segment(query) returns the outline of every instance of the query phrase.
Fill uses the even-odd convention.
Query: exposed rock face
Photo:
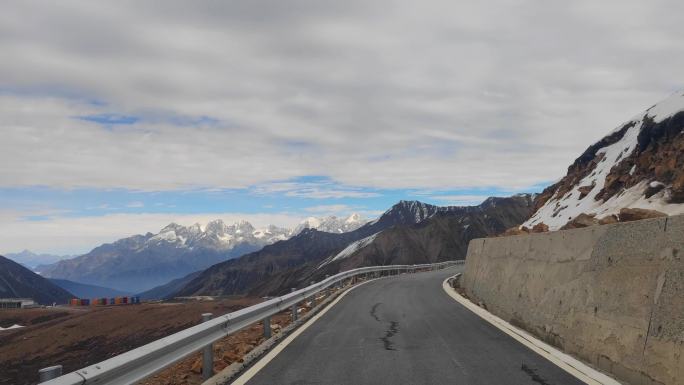
[[[55,284],[15,262],[7,258],[0,256],[0,298],[31,298],[40,304],[51,305],[52,303],[65,304],[75,296]]]
[[[657,104],[618,128],[586,150],[568,169],[567,175],[557,183],[546,188],[535,200],[535,213],[524,225],[529,228],[543,221],[552,230],[559,229],[582,213],[596,215],[597,221],[617,213],[624,207],[656,210],[670,215],[684,213],[684,96],[680,92]]]

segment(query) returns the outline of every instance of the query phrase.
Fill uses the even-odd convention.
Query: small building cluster
[[[117,305],[140,304],[140,297],[135,296],[133,297],[124,297],[102,298],[85,299],[77,298],[70,299],[69,306],[100,306]]]
[[[0,298],[0,309],[12,309],[29,308],[38,306],[33,299],[27,298]]]

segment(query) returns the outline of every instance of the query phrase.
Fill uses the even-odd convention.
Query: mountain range
[[[356,213],[346,218],[338,218],[334,216],[322,218],[310,218],[303,222],[295,230],[272,226],[257,229],[245,220],[228,225],[220,220],[211,221],[205,227],[198,224],[187,226],[171,223],[155,234],[136,235],[108,244],[104,244],[83,255],[59,261],[53,264],[36,266],[36,270],[45,277],[72,281],[84,284],[102,286],[126,292],[142,292],[197,271],[202,270],[214,264],[258,250],[267,245],[288,239],[293,235],[310,228],[323,228],[327,231],[338,233],[357,228],[367,222]]]
[[[472,237],[496,234],[527,219],[531,215],[532,199],[528,194],[515,197],[489,199],[479,206],[469,207],[442,207],[415,201],[401,201],[385,212],[378,218],[353,231],[340,234],[327,233],[314,230],[305,230],[291,239],[268,246],[259,251],[212,266],[189,281],[175,296],[248,294],[258,296],[281,294],[293,287],[301,286],[330,274],[346,269],[372,264],[407,263],[431,262],[452,259],[464,259],[467,243]],[[379,251],[371,256],[357,253],[370,249]],[[410,235],[404,239],[403,235],[410,232],[415,235],[413,240]],[[450,232],[458,226],[460,234]]]
[[[17,253],[8,253],[4,256],[10,259],[27,267],[32,269],[40,265],[52,264],[58,262],[59,260],[71,258],[73,256],[64,256],[49,254],[42,253],[38,254],[33,252],[29,250],[24,250]]]

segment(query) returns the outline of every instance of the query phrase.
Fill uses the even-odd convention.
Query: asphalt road
[[[481,384],[485,385],[544,384],[584,384],[577,379],[527,348],[474,314],[448,296],[442,289],[442,281],[462,269],[458,267],[440,271],[406,275],[373,281],[353,290],[298,337],[249,381],[248,385],[271,384],[374,384]]]

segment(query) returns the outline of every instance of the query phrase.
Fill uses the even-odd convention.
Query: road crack
[[[397,334],[399,330],[399,323],[395,321],[391,321],[390,324],[389,328],[386,332],[384,337],[380,338],[384,345],[385,350],[391,351],[395,351],[394,345],[392,341],[390,340],[393,336]]]
[[[378,322],[380,322],[380,319],[377,314],[377,310],[380,305],[382,305],[382,303],[376,303],[372,308],[370,312],[370,315]]]
[[[542,377],[537,374],[536,370],[528,366],[524,363],[522,363],[521,370],[528,374],[533,381],[538,383],[542,385],[552,385],[548,382]]]

